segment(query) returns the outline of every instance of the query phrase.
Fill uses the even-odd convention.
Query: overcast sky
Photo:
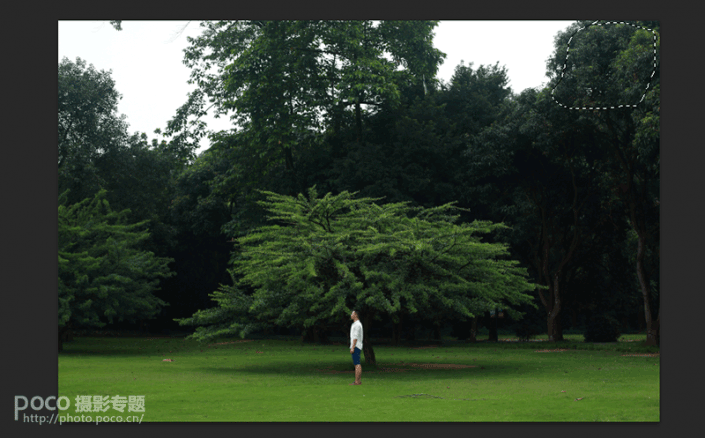
[[[192,22],[178,35],[187,21],[123,21],[123,31],[118,32],[106,21],[58,21],[58,61],[67,56],[73,62],[78,56],[99,70],[111,70],[117,89],[123,97],[118,106],[118,112],[127,116],[130,132],[146,132],[150,139],[156,137],[153,133],[156,128],[164,129],[178,107],[185,103],[187,94],[193,87],[187,84],[190,71],[183,63],[183,51],[188,45],[186,36],[198,36],[202,29],[197,22]],[[546,61],[553,51],[554,35],[570,25],[573,21],[442,21],[435,29],[434,46],[448,55],[439,71],[438,77],[447,82],[451,77],[455,68],[462,60],[476,68],[480,65],[492,65],[498,62],[507,69],[511,87],[516,94],[527,88],[540,86],[546,83]],[[211,130],[231,129],[231,122],[223,117],[218,119],[210,117],[204,119]],[[202,139],[200,152],[208,147],[208,139]]]

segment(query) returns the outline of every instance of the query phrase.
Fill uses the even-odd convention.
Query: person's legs
[[[355,367],[355,379],[354,383],[351,383],[351,385],[355,384],[357,385],[361,384],[360,378],[361,374],[360,353],[361,352],[359,348],[355,347],[353,352],[352,355],[353,363]]]

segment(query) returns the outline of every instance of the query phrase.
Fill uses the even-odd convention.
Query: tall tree
[[[310,188],[307,198],[301,195],[295,198],[268,192],[265,204],[275,224],[263,227],[238,240],[241,251],[231,271],[234,286],[223,286],[212,296],[220,305],[179,321],[182,325],[200,325],[192,337],[203,339],[235,334],[244,338],[250,331],[270,325],[306,327],[339,321],[354,308],[361,311],[364,326],[368,333],[375,319],[393,317],[403,312],[414,313],[440,311],[461,317],[472,317],[477,313],[497,307],[505,308],[518,319],[521,315],[511,307],[532,301],[526,293],[536,286],[526,281],[526,271],[516,266],[517,262],[507,259],[506,245],[482,243],[477,233],[487,233],[503,226],[486,222],[454,224],[458,217],[450,204],[430,209],[410,208],[403,203],[376,205],[371,198],[356,199],[348,192],[318,198],[315,188]],[[371,341],[366,337],[363,350],[367,363],[375,364],[375,357]],[[254,294],[245,293],[245,287],[253,287]]]
[[[603,167],[602,185],[611,189],[614,196],[610,202],[621,202],[630,225],[637,235],[635,272],[642,294],[647,325],[647,343],[654,345],[659,343],[660,317],[653,318],[652,310],[654,297],[649,277],[655,276],[653,272],[647,272],[645,259],[648,252],[658,259],[658,249],[649,252],[649,248],[658,248],[659,222],[659,181],[660,41],[658,22],[578,22],[556,38],[556,50],[548,65],[552,76],[553,96],[562,105],[577,108],[593,108],[593,110],[572,110],[580,113],[582,119],[587,120],[603,138],[601,144],[607,158]]]
[[[204,34],[192,40],[185,53],[185,62],[192,70],[190,82],[198,86],[169,125],[168,134],[206,129],[198,125],[188,128],[187,119],[205,114],[204,100],[207,96],[215,108],[216,116],[230,114],[243,130],[260,157],[273,157],[276,163],[282,162],[287,172],[295,172],[297,158],[291,149],[312,133],[339,129],[345,118],[352,117],[356,126],[357,138],[361,139],[365,106],[378,107],[386,102],[395,103],[399,98],[400,83],[431,81],[444,55],[432,46],[432,31],[437,22],[335,21],[221,21],[202,23]],[[304,187],[291,187],[293,195]]]
[[[58,148],[59,194],[69,189],[69,203],[75,203],[94,195],[105,183],[97,164],[99,158],[109,152],[115,153],[126,147],[127,127],[124,116],[117,116],[117,103],[121,97],[115,88],[115,84],[110,76],[110,72],[98,71],[79,58],[73,62],[64,57],[58,66]]]
[[[155,257],[153,253],[140,249],[142,242],[148,238],[148,231],[141,229],[145,223],[128,223],[126,218],[128,211],[113,212],[105,198],[105,191],[100,191],[93,197],[72,205],[67,204],[67,192],[59,198],[58,217],[59,299],[59,350],[61,350],[63,333],[72,328],[87,327],[101,327],[116,320],[133,322],[155,316],[165,302],[153,296],[159,285],[159,279],[172,275],[168,268],[171,259]]]
[[[445,103],[445,109],[455,122],[455,133],[460,136],[469,137],[477,134],[481,129],[490,125],[500,117],[503,104],[511,95],[511,91],[508,85],[509,80],[505,66],[500,68],[499,63],[489,66],[481,65],[473,71],[472,64],[466,66],[462,61],[455,69],[454,73],[439,102]]]
[[[411,201],[413,205],[429,207],[441,205],[455,200],[459,163],[456,157],[463,151],[464,143],[453,131],[455,127],[453,120],[445,110],[444,95],[434,90],[425,95],[414,86],[402,87],[402,105],[396,108],[385,107],[369,119],[366,141],[361,142],[333,136],[327,139],[331,151],[330,176],[327,181],[335,191],[359,191],[362,196],[384,197],[386,202]]]
[[[474,182],[469,193],[489,207],[488,211],[495,220],[507,220],[513,227],[512,235],[506,236],[523,251],[524,261],[531,264],[547,290],[546,294],[539,289],[539,295],[547,313],[547,327],[549,339],[553,341],[563,340],[559,317],[563,307],[562,290],[574,268],[576,253],[598,226],[597,217],[588,213],[600,207],[596,181],[599,175],[596,164],[599,157],[594,152],[597,139],[589,124],[580,121],[577,116],[553,104],[546,89],[541,94],[533,90],[526,90],[507,106],[507,117],[501,122],[489,127],[473,138],[467,153],[469,168],[468,178]]]

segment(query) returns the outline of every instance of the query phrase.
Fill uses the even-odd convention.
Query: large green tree
[[[526,280],[526,272],[507,256],[506,245],[483,243],[478,235],[502,228],[501,224],[479,222],[456,224],[458,216],[451,204],[430,209],[412,208],[404,203],[378,205],[370,198],[355,199],[350,192],[318,198],[315,188],[310,188],[307,196],[293,197],[267,192],[266,207],[274,224],[262,227],[238,240],[238,254],[231,272],[234,285],[222,287],[212,296],[220,305],[179,321],[182,325],[199,325],[193,337],[200,340],[226,335],[246,336],[249,332],[272,325],[302,328],[341,322],[353,308],[360,310],[368,334],[374,320],[394,318],[403,313],[441,312],[464,319],[497,307],[505,308],[518,319],[522,316],[511,307],[533,300],[526,292],[536,287]],[[375,364],[375,357],[371,340],[366,338],[363,350],[367,363]]]
[[[66,191],[59,199],[58,215],[59,307],[59,350],[61,350],[64,332],[73,328],[90,327],[101,327],[114,321],[124,321],[133,322],[154,317],[165,303],[154,295],[159,286],[160,279],[172,275],[168,267],[171,259],[157,257],[152,253],[140,248],[149,235],[143,223],[128,223],[127,218],[128,211],[114,212],[105,199],[106,192],[101,190],[95,196],[74,204],[68,204]]]
[[[116,153],[126,147],[127,133],[127,124],[124,116],[117,115],[117,105],[120,98],[109,72],[99,71],[78,57],[74,63],[65,57],[58,65],[58,129],[57,133],[58,151],[59,194],[69,189],[69,203],[75,203],[92,196],[106,183],[98,167],[98,159],[108,153]]]
[[[242,130],[252,154],[266,161],[269,169],[282,163],[285,172],[296,173],[297,156],[295,148],[313,134],[328,130],[337,131],[352,119],[357,139],[361,140],[364,114],[386,104],[395,105],[399,100],[399,88],[403,83],[431,81],[444,55],[432,46],[432,30],[438,22],[370,21],[250,21],[203,22],[204,31],[201,36],[189,40],[191,44],[185,51],[185,62],[192,70],[189,82],[197,86],[169,124],[166,134],[200,136],[206,128],[196,120],[206,112],[205,103],[206,96],[212,103],[216,116],[229,115]],[[304,190],[302,186],[291,186],[290,195]]]
[[[656,273],[647,271],[647,267],[659,265],[646,259],[648,253],[658,260],[659,225],[660,103],[660,39],[658,22],[594,22],[580,21],[556,37],[556,51],[548,63],[551,80],[552,94],[558,104],[579,114],[582,121],[593,125],[593,129],[603,137],[599,144],[604,151],[601,184],[614,194],[608,203],[621,203],[624,213],[637,237],[635,268],[637,281],[642,293],[647,330],[647,344],[659,344],[660,319],[652,314],[657,294],[652,289],[652,278]]]

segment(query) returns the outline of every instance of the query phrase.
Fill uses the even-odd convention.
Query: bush
[[[585,342],[616,342],[620,335],[621,335],[618,321],[610,316],[604,315],[600,315],[590,319],[587,325],[584,334],[584,338]]]
[[[524,323],[520,323],[515,326],[514,331],[515,334],[520,340],[527,341],[535,336],[540,333],[536,326],[536,325],[525,322]]]

